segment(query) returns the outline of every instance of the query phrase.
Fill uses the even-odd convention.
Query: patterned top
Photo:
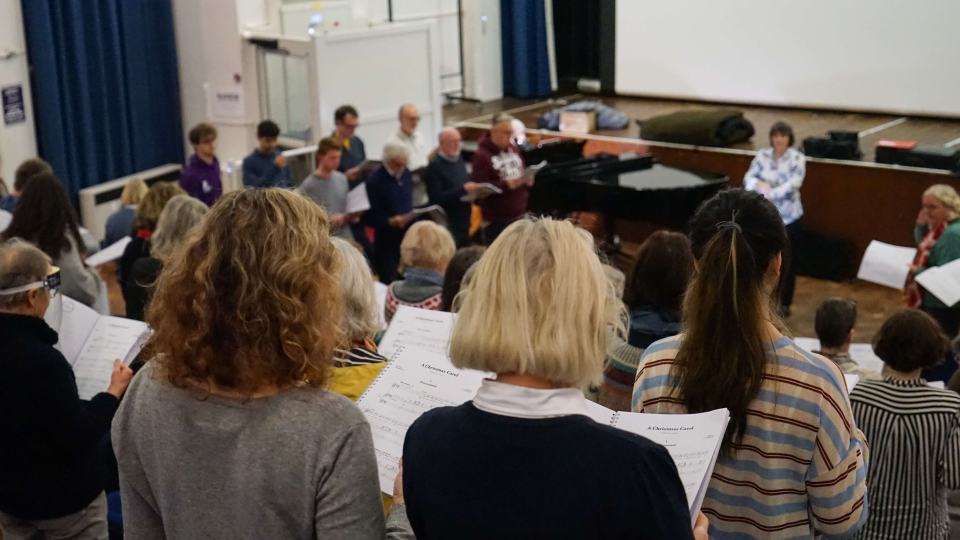
[[[710,519],[710,538],[715,540],[753,538],[776,539],[811,538],[815,533],[845,537],[857,531],[866,519],[866,480],[868,452],[863,435],[854,424],[843,376],[837,365],[826,359],[803,350],[785,336],[771,343],[770,355],[759,393],[749,405],[743,439],[732,445],[732,454],[720,456],[707,491],[703,511]],[[645,350],[634,388],[633,411],[650,413],[687,413],[686,407],[674,393],[678,381],[671,369],[683,338],[683,334],[655,342]]]
[[[874,458],[868,476],[870,514],[859,538],[874,539],[946,539],[950,530],[946,499],[947,491],[960,488],[960,396],[953,392],[929,387],[923,379],[904,380],[887,377],[883,381],[861,381],[850,394],[854,416],[870,440]]]
[[[388,287],[384,309],[385,318],[387,322],[391,321],[399,306],[404,305],[422,309],[439,310],[442,302],[442,289],[444,276],[436,271],[422,268],[411,267],[405,270],[404,279],[393,282]]]
[[[744,178],[744,190],[761,192],[757,187],[758,181],[764,181],[772,188],[770,194],[764,194],[777,208],[786,226],[798,220],[803,214],[800,191],[805,175],[805,155],[794,148],[789,148],[780,159],[775,159],[773,148],[768,148],[758,152],[754,158]]]

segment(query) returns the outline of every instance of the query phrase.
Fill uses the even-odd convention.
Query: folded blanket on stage
[[[744,118],[742,111],[728,108],[680,111],[650,118],[644,121],[639,121],[641,138],[646,140],[708,146],[726,146],[748,140],[752,137],[755,131],[751,122]]]

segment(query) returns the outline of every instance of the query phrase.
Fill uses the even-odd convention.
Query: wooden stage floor
[[[775,121],[782,120],[794,127],[798,146],[804,137],[825,135],[828,130],[843,130],[863,132],[884,128],[861,136],[860,146],[863,153],[863,161],[874,162],[875,146],[880,139],[916,140],[922,145],[951,145],[960,149],[960,119],[944,119],[886,114],[764,107],[739,105],[728,105],[744,111],[745,117],[753,123],[756,133],[751,140],[730,147],[750,151],[768,147],[767,133]],[[544,112],[574,101],[585,100],[598,100],[627,114],[631,119],[630,125],[624,130],[598,130],[595,134],[635,139],[639,137],[639,127],[633,120],[642,120],[658,115],[683,110],[728,106],[710,103],[626,97],[605,97],[583,94],[573,94],[549,100],[524,100],[509,98],[489,102],[481,105],[462,102],[444,107],[444,120],[447,125],[462,122],[488,123],[493,114],[503,111],[511,112],[530,128],[536,128],[537,117]]]

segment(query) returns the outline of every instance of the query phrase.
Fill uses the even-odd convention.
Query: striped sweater
[[[871,539],[946,539],[950,533],[946,496],[949,489],[960,489],[960,396],[953,392],[928,387],[923,379],[905,380],[887,378],[881,381],[861,381],[850,394],[853,412],[857,422],[872,442],[873,459],[868,477],[870,505],[870,515],[858,538]]]
[[[866,480],[868,453],[864,437],[854,423],[842,373],[833,362],[803,350],[787,337],[773,341],[760,392],[749,405],[743,439],[733,444],[731,455],[721,455],[709,485],[702,510],[711,520],[710,537],[715,540],[751,538],[778,539],[810,538],[817,534],[845,537],[855,533],[866,520]],[[671,372],[683,334],[655,342],[646,349],[634,386],[633,410],[639,412],[675,414],[688,412],[675,391],[679,380]]]

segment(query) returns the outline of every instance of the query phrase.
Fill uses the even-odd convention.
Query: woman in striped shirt
[[[896,313],[885,322],[875,338],[874,347],[876,353],[885,363],[882,381],[863,381],[854,388],[850,395],[855,418],[870,440],[874,458],[868,476],[870,515],[858,538],[871,539],[947,539],[950,533],[946,496],[949,490],[960,489],[960,396],[953,392],[929,387],[921,377],[922,370],[942,361],[948,345],[936,321],[923,311],[905,309]]]
[[[866,476],[867,450],[862,433],[854,425],[842,372],[831,360],[801,350],[770,321],[776,320],[771,299],[778,280],[787,239],[782,220],[773,204],[757,193],[729,189],[703,204],[689,224],[691,243],[698,265],[683,302],[683,334],[655,342],[644,353],[633,391],[633,411],[650,413],[695,413],[726,407],[732,416],[703,507],[711,522],[710,535],[713,540],[752,538],[809,538],[817,534],[845,537],[858,531],[866,517]]]

